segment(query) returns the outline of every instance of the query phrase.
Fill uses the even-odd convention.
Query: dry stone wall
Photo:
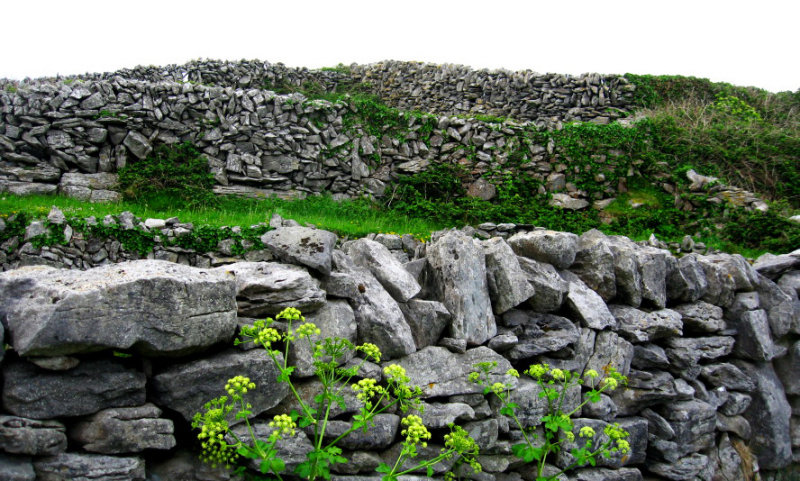
[[[346,242],[332,234],[275,218],[258,261],[231,257],[197,267],[183,265],[202,257],[185,251],[171,262],[156,259],[124,260],[132,256],[107,257],[89,269],[55,267],[59,259],[29,246],[25,260],[0,275],[0,332],[8,348],[2,357],[2,413],[0,417],[0,471],[13,479],[223,480],[229,476],[199,464],[194,455],[187,420],[234,375],[248,375],[258,385],[253,398],[256,432],[266,432],[264,423],[288,404],[286,386],[273,382],[275,373],[263,352],[232,347],[237,326],[294,305],[328,334],[379,345],[387,362],[400,363],[425,393],[425,422],[438,434],[452,420],[464,426],[481,444],[482,481],[529,480],[530,470],[511,455],[511,446],[521,434],[506,423],[495,405],[465,380],[475,362],[497,361],[499,372],[540,362],[580,372],[612,365],[629,377],[630,384],[582,410],[575,424],[601,427],[615,421],[631,433],[632,453],[626,458],[611,457],[561,478],[571,480],[690,480],[749,479],[753,469],[765,477],[800,461],[800,384],[800,253],[761,257],[753,266],[736,254],[671,256],[667,251],[594,231],[581,235],[537,229],[481,240],[473,237],[474,230],[437,232],[426,245],[407,237],[383,234]],[[374,465],[392,455],[400,441],[396,414],[379,417],[375,434],[348,440],[345,455],[351,460],[335,474],[336,481],[375,480]],[[525,423],[536,423],[544,413],[535,383],[520,380],[513,392]],[[295,352],[297,382],[312,391],[307,353]],[[282,454],[289,459],[303,459],[303,438]],[[113,356],[114,350],[133,354],[129,359]],[[569,459],[559,455],[552,462],[561,466]]]
[[[258,63],[223,64],[198,62],[179,67],[145,68],[59,80],[43,79],[17,84],[0,83],[0,193],[61,193],[93,201],[119,199],[116,172],[129,162],[146,157],[156,144],[194,143],[206,157],[216,180],[216,193],[294,197],[328,191],[337,197],[386,194],[387,185],[401,176],[426,170],[433,163],[463,165],[466,184],[476,196],[491,197],[494,193],[486,180],[508,169],[523,171],[556,195],[554,203],[571,208],[585,208],[593,199],[569,182],[567,165],[554,155],[552,146],[522,141],[523,124],[485,122],[453,115],[500,114],[499,108],[508,106],[506,114],[518,120],[547,123],[527,116],[539,112],[545,119],[608,121],[615,115],[598,115],[608,102],[624,110],[624,78],[536,76],[528,72],[517,73],[473,71],[460,67],[391,63],[351,68],[350,76],[373,84],[383,97],[403,109],[424,109],[436,116],[401,114],[396,125],[375,130],[352,103],[311,101],[299,94],[281,95],[259,88],[266,80],[278,78],[295,85],[314,80],[333,90],[344,74],[340,72],[312,71]],[[613,196],[618,186],[597,175],[602,197]],[[517,152],[528,160],[522,165],[512,159]]]

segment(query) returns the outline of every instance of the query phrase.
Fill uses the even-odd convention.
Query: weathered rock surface
[[[790,424],[791,409],[783,390],[781,383],[770,363],[753,364],[736,360],[735,364],[756,383],[756,389],[751,393],[752,401],[748,409],[744,412],[744,416],[752,427],[753,435],[750,444],[750,448],[757,457],[759,465],[762,469],[775,470],[784,468],[790,464],[792,459],[791,447]]]
[[[734,390],[748,392],[752,392],[756,386],[754,381],[733,364],[726,363],[703,365],[700,375],[704,381],[715,387],[723,387],[729,390]]]
[[[522,331],[518,335],[517,340],[504,354],[506,358],[515,361],[534,357],[541,354],[558,352],[570,347],[579,341],[580,332],[573,322],[566,318],[550,314],[543,314],[527,311],[513,310],[507,312],[503,317],[503,323],[507,326],[516,327]]]
[[[91,454],[63,453],[56,456],[41,458],[34,461],[34,466],[38,480],[45,481],[94,481],[100,479],[107,481],[143,481],[145,477],[145,464],[143,459],[136,457],[122,457]]]
[[[667,295],[666,288],[666,278],[668,275],[666,258],[668,253],[658,249],[650,247],[640,247],[634,254],[641,275],[642,299],[657,308],[665,308]]]
[[[417,281],[391,253],[383,244],[367,239],[358,239],[348,245],[346,252],[356,265],[368,269],[391,295],[397,302],[406,302],[419,294],[421,287]]]
[[[386,448],[393,442],[397,433],[400,422],[400,417],[394,414],[378,414],[373,419],[374,423],[366,433],[362,430],[357,430],[352,432],[340,440],[337,445],[345,449],[369,449],[376,450]],[[326,432],[326,437],[331,438],[335,438],[346,432],[353,425],[349,422],[334,420],[330,420]]]
[[[693,302],[694,303],[682,304],[674,307],[673,310],[681,314],[684,327],[687,332],[696,333],[716,333],[722,331],[726,326],[723,317],[723,309],[703,301]]]
[[[616,327],[616,320],[601,297],[587,286],[574,274],[568,271],[564,271],[560,274],[569,284],[568,292],[565,297],[565,304],[570,311],[581,323],[585,327],[598,330]]]
[[[406,370],[411,386],[419,386],[422,390],[425,398],[474,393],[482,393],[482,387],[467,380],[468,373],[474,370],[473,365],[479,362],[488,362],[497,361],[498,367],[493,371],[492,382],[504,382],[508,380],[504,373],[512,367],[507,360],[493,351],[483,346],[467,350],[465,354],[455,354],[445,348],[437,346],[429,346],[395,362]]]
[[[337,270],[345,273],[351,277],[356,283],[358,293],[351,301],[357,325],[357,331],[359,343],[368,342],[375,344],[379,347],[385,359],[391,359],[401,357],[414,352],[416,347],[411,329],[399,305],[367,269],[356,266],[347,255],[340,251],[335,251],[333,257]]]
[[[669,338],[666,342],[667,347],[666,351],[671,364],[675,367],[681,370],[681,375],[691,379],[696,378],[699,373],[699,362],[702,360],[710,360],[725,356],[732,352],[734,345],[734,338],[727,336],[710,336],[712,337],[692,338]]]
[[[313,336],[312,340],[321,340],[329,337],[344,339],[354,344],[357,342],[357,326],[353,310],[345,300],[331,300],[316,312],[306,316],[306,321],[314,324],[321,330],[321,334]],[[304,340],[300,340],[291,344],[289,352],[289,364],[295,367],[293,374],[300,377],[312,376],[315,372],[314,361],[312,347]],[[352,356],[352,351],[348,351],[339,359],[340,363],[347,362]],[[322,361],[328,362],[329,358]]]
[[[247,401],[253,405],[252,412],[256,415],[278,404],[289,393],[286,383],[276,383],[278,372],[271,359],[258,349],[249,351],[230,350],[198,360],[173,364],[152,376],[151,399],[156,405],[167,407],[180,413],[187,421],[191,421],[195,413],[200,411],[206,402],[224,394],[224,387],[228,379],[238,375],[247,376],[257,387],[247,393]]]
[[[712,406],[699,400],[693,400],[673,403],[668,407],[664,406],[652,409],[663,417],[669,424],[675,436],[670,440],[664,440],[657,438],[649,444],[649,448],[655,450],[660,457],[670,462],[675,462],[687,455],[705,450],[713,446],[715,440],[714,436],[716,424],[716,411]]]
[[[778,358],[773,361],[774,368],[781,381],[787,395],[800,395],[800,376],[797,374],[800,373],[800,341],[796,341],[790,347],[786,356]]]
[[[531,298],[535,292],[533,286],[527,282],[527,277],[511,247],[502,238],[496,237],[484,242],[483,246],[485,254],[485,259],[489,292],[496,314],[501,314]]]
[[[319,286],[319,282],[304,269],[294,265],[264,262],[238,262],[215,269],[216,271],[233,274],[236,284],[236,297],[239,315],[246,317],[264,317],[273,316],[288,307],[295,307],[305,314],[315,311],[325,304],[326,294]]]
[[[662,338],[681,335],[683,326],[682,317],[678,312],[668,309],[663,309],[650,312],[645,312],[629,306],[621,305],[608,305],[609,309],[617,322],[617,331],[628,340],[635,343],[646,342]]]
[[[699,300],[704,296],[708,287],[708,281],[706,277],[705,271],[699,261],[699,256],[696,254],[688,254],[678,259],[673,268],[668,274],[666,280],[667,292],[670,299],[691,303]]]
[[[592,229],[580,236],[575,260],[570,268],[572,272],[576,273],[587,286],[596,292],[607,302],[617,295],[615,270],[614,253],[608,243],[607,237],[600,231]]]
[[[476,245],[471,238],[457,231],[450,231],[427,247],[427,258],[437,286],[437,296],[451,314],[450,337],[466,339],[469,344],[481,344],[496,335],[497,330],[491,305],[486,277],[485,255],[482,248]]]
[[[136,453],[149,449],[168,450],[175,446],[174,427],[173,422],[169,419],[161,418],[162,411],[152,404],[147,404],[143,406],[128,408],[114,408],[101,411],[71,427],[69,434],[71,439],[81,444],[84,450],[91,452],[105,454]]]
[[[771,281],[763,276],[759,276],[755,288],[758,293],[761,307],[767,311],[769,323],[772,335],[777,338],[781,337],[787,334],[790,330],[795,333],[800,334],[800,313],[795,312],[792,298]]]
[[[519,232],[508,239],[509,244],[517,255],[527,257],[543,263],[551,264],[558,269],[567,269],[574,262],[578,249],[578,236],[574,234],[547,230],[537,230],[529,232]]]
[[[737,355],[745,359],[760,361],[770,361],[775,355],[775,346],[773,342],[766,312],[762,309],[743,312],[735,324],[737,331],[736,342],[734,350]]]
[[[331,271],[332,253],[337,239],[336,235],[331,232],[299,226],[293,227],[284,227],[267,232],[261,237],[261,241],[266,245],[275,256],[284,262],[300,264],[311,268],[327,276]]]
[[[451,316],[442,302],[417,299],[412,299],[407,303],[399,305],[411,329],[412,333],[417,350],[431,345],[435,345],[442,335],[450,322]]]
[[[706,455],[695,453],[691,455],[673,462],[662,463],[658,462],[648,464],[647,469],[653,473],[674,481],[681,481],[695,478],[708,467],[709,459]]]
[[[231,338],[236,325],[236,314],[233,279],[220,273],[166,262],[146,260],[100,267],[86,271],[58,270],[40,266],[17,269],[0,274],[0,316],[4,317],[16,351],[22,355],[58,355],[97,351],[103,349],[133,349],[145,355],[183,355]]]
[[[36,474],[32,465],[30,458],[26,457],[8,455],[4,453],[0,453],[0,470],[6,478],[7,481],[36,481]]]
[[[41,421],[13,416],[0,415],[0,450],[10,453],[40,456],[45,455],[54,455],[66,450],[67,446],[66,429],[62,423],[53,420]]]
[[[532,309],[538,312],[549,312],[557,310],[561,307],[563,300],[569,289],[569,283],[561,277],[555,267],[549,264],[543,263],[524,257],[518,256],[518,262],[525,273],[528,281],[534,289],[535,295],[527,300]]]
[[[51,419],[66,416],[77,416],[91,414],[105,408],[143,405],[145,401],[145,374],[110,361],[86,361],[69,371],[56,372],[43,370],[26,361],[6,362],[3,367],[3,405],[6,410],[18,416],[36,419]]]

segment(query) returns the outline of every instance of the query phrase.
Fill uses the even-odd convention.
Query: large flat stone
[[[56,456],[41,458],[34,461],[34,467],[38,481],[145,481],[145,463],[143,459],[136,457],[121,457],[91,454],[63,453]]]
[[[184,355],[232,338],[236,327],[235,284],[233,277],[224,273],[155,260],[141,260],[99,267],[85,271],[55,269],[42,266],[23,267],[0,274],[0,317],[4,317],[16,351],[21,355],[51,356],[98,351],[105,349],[131,349],[146,355]]]
[[[551,264],[558,269],[567,269],[574,262],[578,249],[578,236],[571,233],[546,230],[537,230],[529,232],[520,232],[509,238],[508,242],[516,254],[546,263]]]
[[[487,277],[490,296],[496,314],[501,314],[531,298],[535,292],[534,287],[528,282],[526,273],[522,269],[518,260],[512,249],[502,238],[496,237],[482,243],[486,257],[486,263]]]
[[[119,408],[113,408],[101,411],[73,425],[70,430],[70,438],[81,444],[84,450],[91,452],[105,454],[136,453],[149,449],[166,450],[173,448],[176,444],[173,421],[165,418],[161,418],[162,411],[152,404],[147,404],[139,407]]]
[[[42,455],[54,455],[66,450],[67,446],[66,429],[62,423],[52,420],[43,421],[12,416],[0,415],[0,450],[13,454]]]
[[[262,235],[261,240],[277,258],[285,262],[303,265],[326,275],[331,272],[332,260],[331,256],[337,240],[336,235],[331,232],[299,226],[293,227],[282,227]]]

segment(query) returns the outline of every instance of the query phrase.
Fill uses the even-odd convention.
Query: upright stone
[[[641,277],[642,293],[643,300],[658,308],[664,308],[666,305],[666,278],[668,274],[666,258],[667,254],[662,250],[650,247],[641,247],[635,253]]]
[[[574,274],[568,271],[565,271],[561,273],[565,280],[569,282],[569,289],[566,296],[566,306],[581,323],[584,326],[592,329],[601,330],[607,328],[616,328],[617,324],[616,320],[601,297],[587,286]]]
[[[593,229],[581,235],[575,260],[570,270],[578,275],[588,287],[597,292],[607,303],[617,295],[614,258],[614,254],[607,242],[607,237],[600,231]]]
[[[526,275],[528,281],[534,289],[535,295],[527,301],[533,310],[544,313],[557,310],[561,307],[564,297],[569,290],[569,283],[563,279],[552,265],[539,262],[525,257],[517,256],[520,266]]]
[[[368,239],[363,238],[357,240],[350,244],[346,251],[355,264],[368,269],[391,295],[397,302],[406,302],[419,294],[421,287],[417,281],[391,253],[384,245]]]
[[[451,337],[465,339],[471,344],[481,344],[496,335],[497,330],[489,296],[486,274],[485,255],[482,248],[476,245],[471,238],[458,231],[450,231],[427,248],[427,258],[434,277],[438,296],[452,315],[450,330]]]
[[[502,238],[496,237],[482,243],[486,257],[487,278],[488,282],[490,297],[493,301],[495,313],[501,314],[531,298],[535,292],[512,249]]]

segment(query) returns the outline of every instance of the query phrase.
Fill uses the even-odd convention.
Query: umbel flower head
[[[424,425],[421,418],[416,415],[409,415],[401,420],[401,424],[407,427],[401,431],[401,435],[406,436],[405,444],[410,445],[415,445],[419,444],[423,447],[427,447],[427,440],[431,439],[431,434]]]

